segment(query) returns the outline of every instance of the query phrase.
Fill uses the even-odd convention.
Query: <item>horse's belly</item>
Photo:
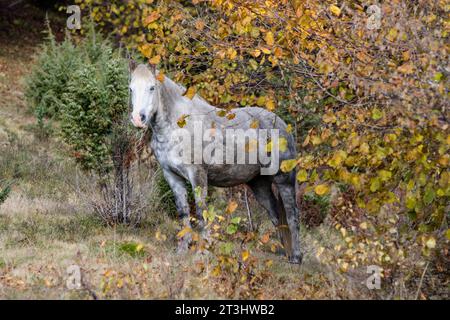
[[[240,164],[238,165],[210,165],[207,170],[208,174],[208,183],[214,186],[223,187],[228,187],[246,183],[254,178],[260,174],[260,166],[255,164],[253,165]]]

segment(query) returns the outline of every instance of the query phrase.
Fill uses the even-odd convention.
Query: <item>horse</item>
[[[209,185],[219,187],[229,187],[246,184],[250,187],[256,199],[267,212],[273,225],[277,227],[290,263],[300,264],[302,259],[299,237],[299,216],[295,198],[295,170],[287,173],[281,171],[278,164],[285,160],[296,158],[296,150],[294,137],[288,131],[286,123],[274,113],[260,107],[246,107],[236,108],[229,111],[234,116],[224,117],[224,110],[213,106],[197,94],[189,96],[186,92],[186,88],[161,73],[152,65],[140,64],[130,61],[130,78],[129,85],[132,109],[130,116],[131,123],[138,128],[152,129],[150,147],[161,167],[164,176],[173,192],[178,215],[186,228],[192,228],[186,183],[190,183],[194,192],[195,208],[195,219],[201,231],[205,225],[203,213],[207,208],[206,199]],[[213,135],[231,129],[242,130],[219,143],[229,144],[234,151],[238,147],[232,138],[241,137],[243,130],[255,128],[260,131],[269,130],[276,132],[285,139],[286,145],[279,150],[276,169],[267,174],[268,165],[259,161],[248,163],[231,163],[196,161],[175,161],[174,152],[180,142],[170,136],[182,128],[185,136],[208,132]],[[179,239],[178,250],[182,252],[187,250],[191,242],[190,231]],[[206,147],[202,141],[199,150],[194,150],[194,158],[203,152]],[[212,153],[212,158],[223,160],[222,156]],[[240,155],[231,156],[235,161]],[[192,148],[191,140],[187,145]],[[194,123],[202,125],[200,129]]]

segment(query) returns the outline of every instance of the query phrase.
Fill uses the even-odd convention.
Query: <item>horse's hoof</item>
[[[298,255],[290,256],[288,260],[289,263],[294,264],[301,264],[302,260],[302,255],[300,254]]]

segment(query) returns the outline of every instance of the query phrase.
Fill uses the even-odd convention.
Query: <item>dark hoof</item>
[[[302,255],[294,255],[296,256],[292,256],[288,258],[288,262],[292,264],[301,264],[302,260]]]

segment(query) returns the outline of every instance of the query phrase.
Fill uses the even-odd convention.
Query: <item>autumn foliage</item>
[[[320,249],[316,256],[338,266],[344,272],[362,265],[374,264],[383,266],[386,277],[412,272],[433,257],[448,259],[449,228],[448,221],[450,186],[449,157],[450,138],[448,120],[448,1],[423,0],[409,2],[394,0],[367,7],[362,1],[269,0],[154,1],[150,0],[122,1],[77,1],[99,26],[113,33],[131,52],[135,52],[189,88],[188,92],[198,92],[212,104],[223,108],[225,117],[228,109],[240,106],[261,106],[279,114],[291,125],[298,140],[299,156],[283,164],[283,171],[296,169],[301,198],[309,195],[327,199],[331,205],[330,217],[342,238],[342,245]]]

